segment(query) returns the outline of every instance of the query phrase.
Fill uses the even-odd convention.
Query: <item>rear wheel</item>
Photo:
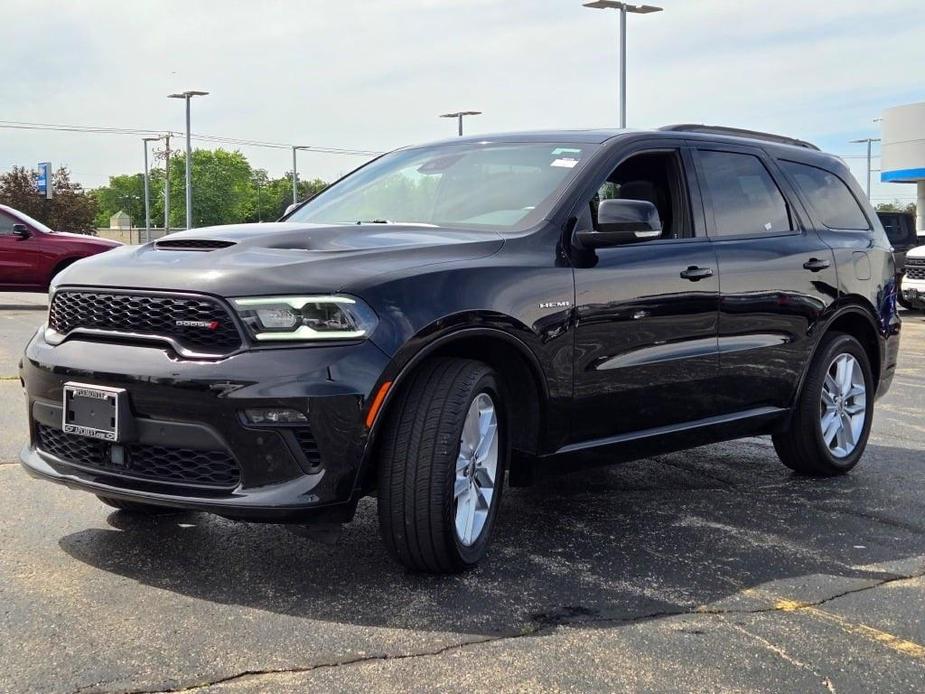
[[[182,511],[173,508],[147,504],[99,495],[96,496],[103,504],[124,512],[140,515],[167,515],[179,513]]]
[[[437,358],[426,363],[418,369],[392,409],[383,433],[379,474],[378,508],[381,532],[386,546],[397,560],[412,570],[436,573],[453,573],[472,567],[485,555],[500,501],[508,456],[505,408],[499,381],[492,368],[480,362],[456,358]]]
[[[824,337],[803,387],[788,430],[773,436],[774,447],[783,463],[799,473],[820,476],[844,474],[857,464],[864,452],[869,435],[873,410],[874,386],[869,360],[864,349],[855,338],[844,334],[834,333]]]

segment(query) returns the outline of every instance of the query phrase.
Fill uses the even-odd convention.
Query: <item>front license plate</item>
[[[63,432],[113,442],[120,440],[120,412],[124,412],[126,393],[124,389],[97,386],[69,382],[64,385],[63,406]]]

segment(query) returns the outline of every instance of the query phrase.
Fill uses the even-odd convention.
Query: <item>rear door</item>
[[[717,391],[717,414],[789,407],[814,345],[814,330],[827,307],[837,299],[837,282],[833,253],[807,221],[807,215],[784,176],[761,148],[698,144],[695,152],[698,176],[704,199],[707,230],[715,249],[721,279],[718,332],[720,386]]]
[[[577,229],[593,228],[596,203],[609,197],[647,200],[658,206],[663,225],[663,235],[657,239],[588,252],[575,268],[576,312],[572,439],[576,442],[603,439],[702,419],[712,415],[717,365],[716,339],[719,280],[713,246],[703,234],[702,207],[696,191],[687,186],[692,177],[690,156],[681,141],[662,139],[652,143],[640,143],[615,155],[579,206]]]

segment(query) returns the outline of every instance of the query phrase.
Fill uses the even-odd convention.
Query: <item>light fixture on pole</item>
[[[620,11],[620,44],[621,66],[620,93],[620,128],[626,128],[626,81],[627,71],[626,48],[626,13],[645,14],[660,12],[664,8],[648,5],[635,5],[614,0],[596,0],[592,2],[586,2],[583,6],[594,9],[615,9]]]
[[[871,201],[871,178],[872,142],[881,142],[881,138],[864,138],[860,139],[852,140],[848,142],[856,144],[865,143],[867,144],[867,163],[866,188],[868,201]]]
[[[191,160],[190,119],[190,101],[193,96],[205,96],[210,92],[194,90],[187,91],[168,95],[168,98],[184,99],[186,103],[186,169],[185,173],[186,181],[186,229],[192,228],[192,215]]]
[[[292,205],[295,205],[298,201],[298,185],[297,162],[297,150],[308,150],[312,148],[309,146],[292,146],[292,163],[293,167],[292,172]]]
[[[145,216],[145,243],[150,242],[150,231],[151,227],[150,214],[149,179],[148,152],[148,143],[159,141],[161,137],[143,137],[144,153],[144,194]]]
[[[466,116],[481,115],[482,112],[469,110],[471,111],[462,111],[444,114],[439,115],[440,118],[454,118],[458,120],[458,135],[463,136],[463,118]]]

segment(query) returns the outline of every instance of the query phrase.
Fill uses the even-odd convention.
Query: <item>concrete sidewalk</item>
[[[47,293],[9,292],[0,292],[0,310],[47,310]]]

